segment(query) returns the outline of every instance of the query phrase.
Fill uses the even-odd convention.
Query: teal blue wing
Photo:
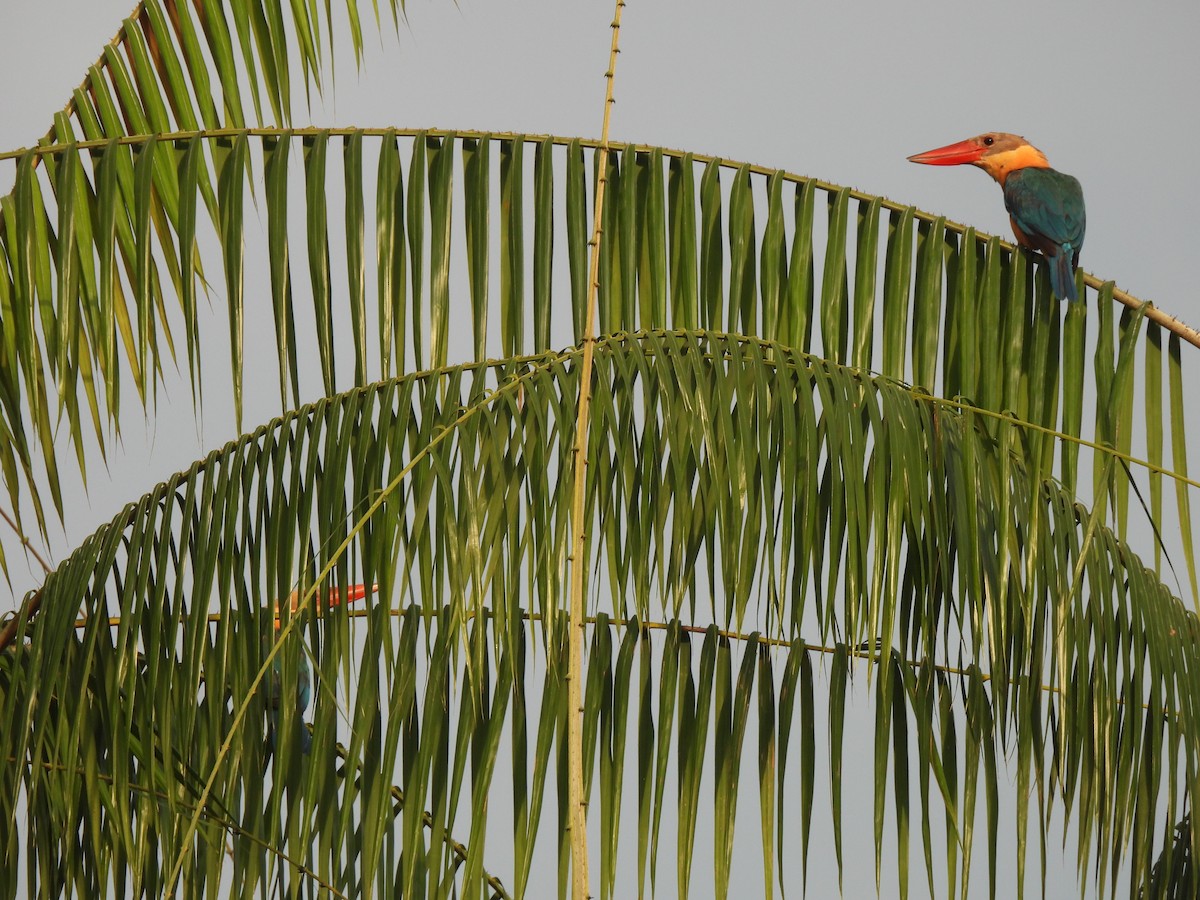
[[[1035,246],[1043,242],[1070,249],[1076,262],[1083,243],[1085,231],[1085,210],[1082,189],[1079,181],[1072,176],[1047,168],[1026,168],[1013,173],[1006,180],[1004,191],[1005,205],[1016,226],[1029,237]]]
[[[1077,299],[1074,270],[1077,265],[1085,231],[1085,210],[1081,184],[1073,177],[1048,168],[1025,168],[1007,176],[1004,187],[1005,204],[1020,243],[1038,251],[1047,257],[1052,288],[1057,297],[1069,300]]]

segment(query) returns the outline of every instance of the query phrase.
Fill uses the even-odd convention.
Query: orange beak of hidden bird
[[[316,598],[315,609],[318,616],[322,614],[327,609],[339,605],[353,603],[379,590],[378,585],[354,584],[342,590],[331,588],[322,599],[320,595]],[[294,613],[302,596],[298,591],[292,591],[286,601],[289,611]],[[277,603],[276,607],[277,627],[279,614]]]

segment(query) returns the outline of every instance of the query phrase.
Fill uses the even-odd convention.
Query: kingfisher
[[[311,701],[313,680],[306,647],[301,647],[297,666],[295,696],[300,745],[303,752],[308,753],[311,747],[312,737],[302,718]],[[268,732],[269,745],[274,749],[274,736],[278,726],[281,706],[284,697],[282,656],[278,653],[273,660],[272,670],[267,689],[270,722]],[[316,616],[322,616],[326,608],[352,603],[378,590],[378,585],[354,584],[343,591],[333,587],[323,597],[317,596],[315,604]],[[277,600],[273,605],[273,630],[276,641],[282,625],[280,604]],[[301,598],[300,591],[292,591],[285,601],[290,614],[294,614]]]
[[[908,157],[909,161],[931,165],[974,165],[986,171],[1002,188],[1005,204],[1018,245],[1043,254],[1047,261],[1052,289],[1056,296],[1072,301],[1078,299],[1074,273],[1077,267],[1085,231],[1085,208],[1080,182],[1074,177],[1051,168],[1044,154],[1019,135],[1000,132],[990,132]]]

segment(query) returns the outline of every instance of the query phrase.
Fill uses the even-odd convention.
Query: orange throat
[[[1003,187],[1009,173],[1025,168],[1049,168],[1049,164],[1045,156],[1033,146],[1026,144],[1014,149],[983,156],[974,164],[984,170]]]

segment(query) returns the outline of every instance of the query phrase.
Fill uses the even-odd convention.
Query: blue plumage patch
[[[1074,269],[1077,265],[1084,238],[1086,219],[1081,184],[1076,178],[1049,168],[1028,167],[1010,173],[1004,184],[1004,199],[1020,244],[1044,254],[1048,259],[1053,290],[1061,298],[1075,300]]]

